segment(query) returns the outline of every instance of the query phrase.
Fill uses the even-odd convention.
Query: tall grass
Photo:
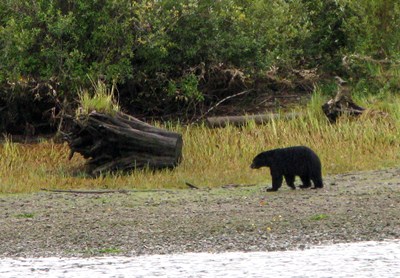
[[[306,144],[319,154],[323,165],[323,174],[327,175],[351,171],[397,167],[400,163],[400,145],[399,134],[400,112],[400,97],[388,94],[385,98],[364,98],[360,104],[387,112],[391,115],[385,118],[371,113],[357,119],[343,117],[336,125],[329,124],[320,108],[325,99],[318,89],[306,107],[295,109],[303,116],[289,120],[275,120],[261,126],[251,122],[242,127],[228,126],[224,128],[210,129],[203,125],[195,126],[183,126],[179,124],[165,124],[166,128],[182,133],[184,138],[183,161],[176,169],[158,171],[140,170],[126,174],[116,173],[93,179],[85,176],[80,170],[85,160],[77,154],[71,161],[66,160],[69,152],[67,144],[56,144],[50,141],[31,145],[22,145],[14,143],[8,137],[0,147],[0,193],[34,192],[44,188],[73,189],[124,188],[176,188],[185,187],[185,181],[200,186],[214,187],[232,183],[236,184],[269,183],[270,177],[267,170],[251,170],[249,166],[252,159],[258,152],[272,148]]]
[[[91,91],[83,89],[78,92],[78,99],[80,106],[77,111],[77,115],[86,115],[93,111],[112,115],[120,110],[119,104],[115,97],[116,88],[114,84],[109,89],[105,83],[99,80],[96,82],[90,78],[92,85],[93,90]]]

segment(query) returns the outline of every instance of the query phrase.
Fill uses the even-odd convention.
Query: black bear
[[[323,184],[321,170],[321,163],[319,158],[316,153],[309,148],[304,146],[293,146],[295,147],[280,148],[262,152],[255,157],[250,167],[253,169],[257,169],[261,167],[269,167],[272,178],[272,188],[268,188],[267,191],[276,191],[281,187],[284,176],[288,186],[295,190],[294,180],[296,175],[300,177],[303,184],[299,188],[307,188],[311,186],[310,180],[312,180],[315,188],[322,188]]]

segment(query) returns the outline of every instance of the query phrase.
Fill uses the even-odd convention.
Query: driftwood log
[[[104,172],[120,170],[125,171],[140,168],[148,167],[152,169],[169,168],[177,166],[181,162],[183,141],[181,135],[177,133],[165,130],[152,126],[126,114],[118,112],[114,116],[93,112],[88,115],[83,115],[76,118],[69,117],[72,122],[72,128],[64,137],[70,148],[69,160],[72,158],[75,152],[80,153],[87,160],[86,165],[88,173],[94,175],[98,175]]]
[[[220,127],[224,127],[228,125],[239,126],[244,125],[250,121],[252,121],[256,124],[261,124],[280,119],[292,119],[300,116],[300,114],[298,113],[275,114],[272,113],[270,114],[245,115],[243,116],[231,116],[209,117],[206,120],[206,125],[213,128]]]
[[[338,86],[338,90],[336,96],[321,106],[324,113],[327,117],[331,123],[334,123],[340,116],[344,114],[352,116],[358,116],[362,114],[366,109],[358,105],[352,100],[349,88],[344,80],[337,76],[336,78]]]

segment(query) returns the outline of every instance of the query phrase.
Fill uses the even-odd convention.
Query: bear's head
[[[272,150],[270,151],[263,152],[254,157],[254,158],[251,165],[250,164],[250,168],[254,169],[258,169],[262,167],[269,167],[272,165],[274,157],[274,151]]]

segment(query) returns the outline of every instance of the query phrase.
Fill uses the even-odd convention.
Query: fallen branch
[[[188,182],[185,182],[186,185],[192,189],[198,189],[200,188]]]
[[[366,109],[356,104],[353,100],[351,96],[350,89],[347,85],[347,82],[340,78],[341,77],[336,76],[335,78],[338,84],[338,90],[336,96],[321,106],[324,113],[331,123],[334,123],[341,115],[346,114],[352,116],[358,116],[362,114]]]
[[[296,118],[302,115],[299,113],[274,114],[270,114],[247,115],[243,116],[230,116],[214,117],[210,117],[206,119],[207,126],[212,127],[224,127],[228,125],[240,126],[245,124],[250,121],[254,121],[255,124],[261,124],[269,122],[273,120],[282,119],[287,119],[285,120]]]
[[[127,194],[133,192],[133,193],[138,192],[172,192],[172,190],[148,189],[150,190],[69,190],[51,189],[41,188],[42,191],[50,192],[55,193],[63,193],[82,194],[109,194],[118,193]]]
[[[198,122],[211,112],[213,110],[219,106],[219,105],[228,100],[235,97],[246,94],[252,91],[253,91],[253,89],[249,89],[233,95],[226,97],[218,102],[213,106],[209,108],[206,112],[194,121],[193,123],[197,123]]]
[[[343,65],[347,67],[349,63],[349,59],[355,59],[368,62],[370,63],[381,64],[388,64],[386,65],[393,64],[400,64],[400,61],[396,60],[390,60],[386,58],[384,59],[375,59],[369,56],[367,56],[356,54],[351,54],[353,55],[345,56],[342,58]]]

